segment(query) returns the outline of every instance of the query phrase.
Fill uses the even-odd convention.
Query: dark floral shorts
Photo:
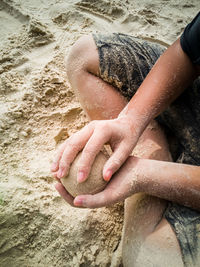
[[[155,43],[139,39],[129,35],[116,33],[110,34],[99,34],[92,34],[99,52],[100,68],[100,75],[103,80],[111,84],[125,97],[130,100],[148,73],[159,57],[165,51],[165,47]],[[160,115],[156,119],[163,127],[167,136],[170,149],[174,161],[194,165],[200,165],[200,79],[196,79],[192,85],[188,88]],[[200,266],[200,213],[184,206],[169,202],[164,215],[173,228],[179,242],[182,253],[183,262],[185,266]]]

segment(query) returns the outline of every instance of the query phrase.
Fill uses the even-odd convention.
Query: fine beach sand
[[[0,176],[0,267],[55,266],[67,267],[90,266],[120,266],[121,256],[119,247],[123,222],[123,203],[117,204],[112,207],[92,210],[73,208],[63,201],[54,188],[55,182],[51,176],[49,169],[56,147],[65,139],[85,125],[88,121],[67,81],[63,61],[71,46],[81,35],[93,32],[120,32],[127,33],[164,44],[171,44],[182,33],[184,26],[199,12],[199,0],[157,0],[153,1],[145,0],[51,0],[47,1],[37,0],[0,0],[0,7]]]

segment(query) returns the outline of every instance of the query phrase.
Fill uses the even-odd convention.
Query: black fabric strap
[[[184,52],[190,57],[191,61],[195,64],[200,65],[200,11],[196,16],[192,21],[192,22],[188,24],[184,30],[184,31],[180,38],[181,46]]]

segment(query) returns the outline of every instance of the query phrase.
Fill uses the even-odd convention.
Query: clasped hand
[[[51,170],[55,178],[59,179],[67,175],[71,164],[74,160],[77,154],[82,150],[82,155],[79,161],[79,164],[77,172],[77,178],[78,182],[82,182],[86,180],[90,171],[91,167],[96,156],[102,148],[104,144],[110,144],[113,153],[106,163],[103,169],[103,177],[106,181],[110,180],[114,173],[116,173],[131,153],[139,137],[139,133],[135,129],[132,120],[127,115],[110,120],[99,120],[91,122],[69,138],[61,145],[51,167]],[[74,199],[68,193],[62,185],[61,183],[56,184],[56,188],[61,195],[69,204],[77,206],[98,207],[107,205],[113,203],[114,199],[110,199],[109,192],[113,186],[113,190],[117,190],[114,184],[116,180],[120,180],[115,178],[109,183],[104,191],[92,196],[90,195],[79,196]],[[128,192],[124,192],[125,197],[130,193],[127,187]],[[109,204],[107,199],[109,196]],[[119,178],[123,180],[123,177]],[[88,201],[89,198],[92,201]],[[95,197],[98,195],[98,198]]]

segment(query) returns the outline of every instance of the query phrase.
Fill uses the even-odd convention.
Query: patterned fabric
[[[148,44],[150,43],[133,37],[122,34],[114,34],[110,35],[92,34],[98,48],[99,53],[100,67],[100,74],[101,78],[116,87],[121,93],[124,96],[129,100],[130,100],[160,55],[166,49],[154,43]]]
[[[159,57],[164,52],[165,47],[155,43],[139,39],[129,35],[115,33],[107,35],[98,33],[100,34],[92,34],[99,52],[100,67],[100,77],[105,81],[113,85],[124,96],[129,100],[131,99],[148,73]],[[156,119],[164,127],[168,140],[173,160],[182,163],[196,165],[200,166],[200,92],[200,79],[197,79],[189,88],[160,115]],[[181,248],[183,261],[185,266],[199,266],[200,262],[200,213],[189,208],[170,202],[164,215],[173,228],[175,232]]]
[[[198,267],[200,264],[200,217],[199,213],[194,210],[191,209],[174,203],[169,203],[168,207],[165,212],[165,217],[171,225],[174,230],[180,245],[183,261],[185,266],[190,267],[194,267],[192,266]]]

